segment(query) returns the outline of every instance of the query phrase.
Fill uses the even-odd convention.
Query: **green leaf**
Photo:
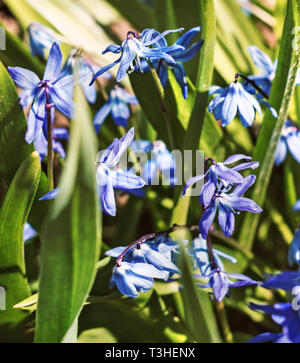
[[[260,165],[258,172],[258,177],[252,197],[260,206],[264,205],[266,195],[274,164],[274,156],[284,123],[287,118],[290,105],[295,87],[295,82],[299,64],[300,52],[297,48],[293,49],[293,44],[295,37],[293,33],[294,26],[300,26],[300,13],[299,9],[300,5],[296,0],[289,0],[287,6],[287,13],[281,43],[277,70],[270,96],[270,102],[272,106],[279,111],[279,115],[276,121],[270,113],[266,113],[255,149],[254,154],[254,160],[259,161]],[[240,236],[241,243],[250,250],[252,246],[255,237],[260,215],[248,213],[245,218],[241,231]]]
[[[150,73],[138,74],[134,73],[130,77],[131,84],[136,96],[137,97],[142,108],[152,125],[159,135],[159,138],[166,142],[167,145],[170,150],[181,149],[182,147],[182,136],[184,133],[184,129],[177,117],[177,113],[178,107],[171,87],[169,84],[164,92],[158,78],[155,81],[154,77],[159,78]],[[161,93],[157,90],[160,88]]]
[[[87,298],[95,278],[96,264],[99,255],[100,243],[100,223],[99,204],[96,192],[96,173],[95,166],[96,154],[95,137],[87,103],[80,88],[75,89],[75,100],[76,106],[75,118],[72,122],[69,150],[60,185],[61,190],[58,197],[54,202],[42,236],[41,274],[38,299],[35,342],[64,342],[66,335],[81,311],[83,305]]]
[[[9,338],[16,340],[22,339],[23,335],[16,334],[17,325],[28,315],[24,312],[18,311],[13,308],[15,304],[31,295],[26,276],[24,256],[24,227],[37,190],[40,178],[41,169],[39,156],[37,152],[33,152],[21,165],[12,181],[5,198],[0,211],[0,286],[4,287],[6,291],[6,311],[0,311],[0,332],[6,325],[7,340]]]
[[[196,93],[194,105],[185,139],[185,149],[190,150],[197,150],[202,131],[207,108],[208,98],[208,91],[211,85],[212,81],[214,66],[214,61],[216,38],[216,21],[214,1],[206,0],[200,0],[200,16],[199,20],[201,28],[202,36],[204,43],[200,53],[200,59],[196,84]]]
[[[219,332],[211,302],[209,296],[205,293],[200,291],[200,289],[196,287],[191,267],[192,263],[188,258],[184,248],[181,248],[181,254],[182,258],[181,263],[182,283],[183,287],[181,293],[183,298],[184,306],[185,321],[190,330],[195,341],[199,343],[217,343],[221,342],[221,338]]]

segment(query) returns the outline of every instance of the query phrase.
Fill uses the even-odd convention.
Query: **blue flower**
[[[286,158],[288,150],[293,158],[300,164],[300,132],[294,124],[289,121],[286,121],[282,131],[281,137],[277,146],[275,157],[275,165],[280,165]]]
[[[37,237],[37,232],[35,230],[29,223],[25,223],[24,232],[24,242],[26,242],[35,237],[36,235]]]
[[[130,109],[128,105],[137,105],[138,102],[135,96],[130,94],[120,87],[116,86],[111,90],[108,102],[99,110],[95,116],[94,120],[94,124],[96,132],[98,133],[103,123],[110,113],[112,114],[112,117],[116,125],[126,127],[128,120],[130,116]]]
[[[197,285],[202,288],[211,288],[217,301],[222,301],[226,296],[229,297],[229,288],[234,287],[240,287],[250,285],[258,285],[258,282],[242,274],[232,274],[226,273],[221,257],[233,263],[238,262],[235,258],[221,251],[212,248],[212,256],[210,255],[207,242],[201,235],[193,241],[192,252],[195,263],[198,267],[202,275],[196,275],[197,278],[202,279],[207,279],[209,280],[207,284],[202,284],[198,283]],[[230,279],[239,280],[235,282]],[[213,261],[211,261],[212,257]]]
[[[212,87],[209,94],[219,94],[209,103],[209,112],[214,114],[216,120],[220,120],[223,127],[227,126],[236,117],[237,113],[244,127],[248,127],[252,125],[256,117],[256,112],[262,115],[260,106],[257,100],[245,89],[243,85],[237,82],[232,82],[228,87],[224,89],[220,87]]]
[[[49,51],[51,48],[53,44],[57,39],[57,34],[51,29],[39,23],[31,23],[28,27],[29,36],[31,52],[34,56],[40,56],[45,59],[45,51]]]
[[[134,130],[132,127],[125,136],[120,139],[115,139],[113,143],[102,153],[97,163],[97,185],[99,198],[100,198],[103,210],[108,214],[114,216],[116,215],[116,205],[114,192],[114,188],[125,190],[138,189],[144,187],[145,181],[140,177],[130,172],[124,171],[120,169],[116,169],[122,155],[127,149],[132,142],[134,137]]]
[[[273,320],[278,324],[282,326],[282,333],[264,333],[252,339],[249,343],[263,343],[267,342],[284,343],[300,343],[300,312],[293,309],[291,304],[287,303],[278,303],[273,306],[259,305],[251,303],[250,308],[254,310],[258,310],[271,315]]]
[[[153,288],[154,278],[162,279],[165,275],[164,273],[158,270],[153,266],[146,263],[135,263],[121,262],[120,265],[115,266],[113,270],[113,274],[110,281],[110,288],[114,287],[116,285],[120,292],[124,295],[129,297],[136,298],[139,296],[138,292],[146,292]]]
[[[264,53],[256,46],[250,46],[248,49],[253,62],[256,66],[261,72],[261,74],[257,75],[250,76],[249,79],[253,80],[267,95],[269,95],[273,81],[274,80],[277,67],[277,60],[274,62]]]
[[[167,84],[169,77],[168,71],[169,69],[173,71],[176,79],[182,90],[183,97],[187,100],[188,94],[188,90],[186,73],[184,68],[181,63],[171,64],[167,61],[162,59],[153,61],[153,65],[157,71],[162,85],[165,88]],[[173,58],[176,62],[186,62],[191,60],[200,50],[203,44],[203,40],[195,42],[190,48],[189,46],[197,34],[198,35],[200,32],[200,27],[194,27],[188,31],[177,40],[175,44],[183,46],[185,49],[171,54]],[[154,29],[147,29],[142,32],[141,36],[141,40],[144,44],[156,38],[161,34]],[[157,43],[153,44],[157,49],[167,47],[167,42],[163,36]],[[149,71],[149,67],[146,61],[142,63],[144,71]]]
[[[236,287],[242,287],[252,285],[257,285],[260,283],[253,280],[247,276],[242,274],[232,273],[227,273],[223,271],[217,267],[211,271],[211,273],[207,276],[199,276],[202,278],[208,278],[209,282],[206,284],[197,284],[202,288],[211,288],[217,301],[221,302],[226,296],[229,297],[229,288]],[[233,282],[231,279],[238,280]]]
[[[47,124],[47,107],[54,107],[68,117],[72,118],[73,104],[72,97],[70,94],[70,88],[73,87],[73,77],[71,76],[60,78],[61,67],[62,63],[62,55],[58,43],[54,42],[51,48],[44,75],[42,82],[37,75],[29,70],[18,67],[8,67],[10,74],[17,86],[24,90],[20,93],[20,103],[24,109],[31,106],[28,118],[28,126],[26,135],[25,137],[28,144],[36,140],[42,128],[46,136]]]
[[[299,267],[300,269],[300,229],[297,229],[295,233],[295,235],[292,242],[290,246],[289,252],[288,259],[290,266],[292,266],[296,263]]]
[[[218,185],[217,190],[212,199],[210,204],[202,215],[199,225],[200,232],[203,238],[207,238],[211,226],[218,210],[219,211],[218,222],[226,236],[229,237],[233,234],[235,225],[235,214],[239,214],[238,211],[246,211],[254,213],[261,213],[262,209],[253,201],[249,199],[241,196],[254,184],[256,178],[253,174],[244,179],[244,182],[235,187],[234,191],[229,194],[232,185],[225,187],[222,182]]]
[[[147,152],[151,151],[151,160],[148,160],[143,166],[141,176],[149,185],[154,184],[158,184],[158,179],[159,173],[162,173],[168,185],[175,185],[177,181],[176,175],[176,161],[173,155],[169,151],[166,146],[164,142],[160,140],[152,142],[145,140],[138,140],[133,142],[131,146],[131,151],[138,152],[142,151]]]
[[[178,248],[178,244],[168,242],[168,244],[157,241],[153,240],[155,241],[146,242],[138,244],[134,246],[127,252],[128,247],[118,247],[113,249],[106,252],[105,255],[116,258],[119,258],[125,251],[126,253],[123,260],[129,263],[134,263],[138,262],[147,263],[153,266],[160,271],[165,272],[163,279],[167,279],[170,273],[180,273],[178,268],[172,261],[172,253]],[[158,245],[163,244],[160,246]]]
[[[69,134],[67,129],[63,128],[54,128],[53,131],[53,151],[59,154],[61,158],[65,158],[66,154],[64,149],[61,143],[58,139],[67,139],[69,138]],[[42,162],[46,156],[48,152],[48,142],[43,132],[40,132],[37,138],[34,142],[34,144],[36,151],[38,151]]]
[[[239,171],[247,169],[255,169],[259,166],[259,162],[251,162],[252,158],[241,154],[235,154],[226,159],[223,163],[219,162],[217,163],[211,159],[212,165],[205,174],[194,177],[189,180],[186,185],[182,194],[182,198],[186,193],[188,188],[189,188],[194,184],[204,179],[205,183],[201,191],[200,200],[204,207],[208,207],[216,191],[219,181],[225,186],[232,184],[240,184],[244,182],[244,178],[242,176]],[[247,161],[230,169],[226,165],[232,164],[241,160],[245,160]]]
[[[116,285],[122,294],[131,297],[138,297],[138,291],[145,292],[151,289],[154,283],[153,278],[157,278],[167,280],[170,274],[180,273],[177,267],[172,261],[173,257],[172,254],[177,252],[178,244],[172,240],[169,236],[160,236],[155,239],[146,242],[136,243],[127,247],[117,247],[106,252],[105,255],[115,258],[117,258],[116,265],[113,270],[113,275],[111,279],[111,287]]]
[[[114,188],[127,191],[144,187],[145,181],[140,177],[130,172],[123,171],[117,167],[121,157],[133,140],[134,136],[134,130],[132,127],[125,136],[120,139],[116,138],[113,142],[99,157],[97,161],[97,168],[96,172],[98,196],[101,203],[102,208],[104,212],[112,216],[116,216],[116,205]],[[57,188],[39,199],[41,201],[53,199],[57,197],[61,189]]]
[[[152,61],[161,59],[165,60],[171,64],[176,64],[176,62],[170,54],[184,49],[181,45],[174,45],[169,47],[159,48],[148,48],[148,46],[153,45],[169,33],[182,30],[181,28],[177,30],[170,30],[166,31],[153,40],[146,43],[142,43],[139,38],[139,35],[133,32],[128,32],[127,39],[123,42],[121,46],[113,45],[108,46],[106,50],[104,50],[102,54],[110,52],[117,54],[121,54],[119,58],[116,61],[109,65],[104,67],[97,72],[93,78],[90,84],[93,84],[96,79],[104,73],[119,63],[119,68],[116,79],[120,83],[124,78],[129,70],[131,72],[135,71],[135,66],[142,71],[141,64],[141,59],[148,59]]]

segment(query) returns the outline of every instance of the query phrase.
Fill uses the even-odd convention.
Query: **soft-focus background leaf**
[[[6,195],[0,211],[0,286],[4,287],[6,291],[6,311],[0,311],[0,337],[1,341],[23,341],[24,337],[25,327],[24,322],[28,314],[25,312],[13,308],[15,304],[31,295],[31,293],[26,276],[24,254],[24,226],[34,199],[39,183],[41,170],[39,154],[34,151],[21,165],[12,181]]]
[[[96,160],[96,151],[95,140],[87,104],[80,88],[76,88],[75,100],[76,104],[75,118],[72,122],[71,136],[68,157],[61,183],[61,193],[53,205],[42,236],[41,277],[40,282],[35,342],[61,342],[79,314],[91,288],[94,279],[97,259],[99,254],[100,242],[100,221],[99,204],[96,194],[96,177],[94,161]]]

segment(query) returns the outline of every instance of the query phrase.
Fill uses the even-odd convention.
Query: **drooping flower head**
[[[224,89],[220,87],[212,87],[209,94],[217,94],[217,96],[210,102],[209,107],[209,112],[214,114],[216,120],[220,120],[223,127],[224,127],[231,123],[236,116],[238,115],[244,127],[251,127],[256,117],[256,112],[258,112],[260,116],[262,116],[261,109],[260,105],[253,95],[248,92],[241,83],[237,82],[232,82],[228,87]]]
[[[153,65],[158,73],[162,85],[165,89],[169,78],[169,70],[172,70],[175,76],[177,83],[181,86],[183,96],[186,100],[188,96],[188,91],[187,78],[185,70],[181,63],[189,61],[196,56],[196,55],[200,50],[203,44],[203,40],[195,42],[191,47],[190,44],[194,39],[200,32],[200,27],[194,27],[181,36],[176,42],[175,44],[183,46],[185,49],[180,50],[172,54],[173,59],[176,61],[176,64],[169,63],[168,61],[162,59],[152,61]],[[144,44],[156,38],[161,34],[154,29],[145,29],[141,35],[141,40]],[[156,43],[152,46],[156,48],[166,48],[168,45],[164,36]],[[150,71],[149,67],[146,61],[142,61],[142,66],[144,71]]]
[[[292,157],[300,164],[300,132],[296,126],[290,121],[286,121],[282,131],[281,137],[277,146],[275,156],[275,165],[279,165],[286,159],[288,151],[289,151]]]
[[[133,189],[138,189],[144,187],[145,181],[140,177],[128,171],[121,170],[118,166],[121,156],[125,152],[132,142],[134,138],[134,130],[132,127],[125,136],[120,139],[115,139],[113,143],[104,151],[97,161],[97,182],[98,194],[102,207],[103,211],[112,216],[116,216],[116,203],[115,199],[114,188],[127,191]]]
[[[110,281],[110,285],[112,288],[115,284],[122,294],[131,297],[138,297],[138,292],[145,292],[153,288],[154,281],[153,278],[155,278],[167,280],[170,274],[179,273],[177,266],[172,261],[172,254],[179,246],[167,236],[160,236],[153,240],[143,242],[124,247],[118,247],[106,252],[105,254],[110,257],[117,258],[112,277]]]
[[[116,138],[113,142],[104,152],[99,155],[97,162],[96,176],[98,196],[103,211],[112,216],[116,216],[116,203],[114,189],[125,190],[125,191],[138,189],[144,187],[145,181],[140,177],[128,171],[121,170],[118,166],[122,154],[127,151],[127,149],[132,142],[134,137],[134,129],[132,128],[120,139]],[[53,199],[57,197],[61,189],[57,188],[39,199],[41,201]]]
[[[218,184],[216,192],[211,200],[211,202],[202,215],[199,225],[199,229],[203,238],[207,238],[209,232],[217,212],[218,210],[218,222],[224,233],[228,238],[233,234],[235,226],[235,215],[242,211],[246,211],[254,213],[261,213],[262,210],[255,202],[248,198],[242,197],[242,195],[255,183],[256,178],[253,174],[244,179],[243,183],[236,185],[238,186],[230,185],[226,186],[222,183]]]
[[[244,177],[238,172],[247,169],[255,169],[259,166],[259,162],[253,162],[251,157],[246,156],[241,154],[237,154],[229,157],[223,162],[216,162],[211,159],[207,159],[207,162],[211,162],[212,164],[204,174],[192,178],[187,182],[182,194],[182,198],[186,193],[188,188],[189,188],[194,184],[200,181],[204,180],[205,182],[202,188],[200,196],[200,200],[204,207],[208,207],[216,191],[218,184],[221,183],[225,186],[232,185],[240,184],[244,182]],[[226,166],[237,162],[241,160],[245,160],[245,162],[235,166],[232,169]]]
[[[263,98],[268,98],[268,96],[254,81],[240,73],[235,74],[235,81],[231,83],[226,89],[216,86],[211,87],[209,93],[218,95],[209,103],[209,112],[214,114],[216,121],[220,120],[223,127],[224,127],[231,123],[237,115],[240,119],[242,125],[246,128],[251,126],[256,118],[256,112],[262,117],[260,103],[268,107],[275,119],[278,115],[277,111]],[[239,83],[238,80],[240,77],[246,80],[244,84]]]
[[[96,132],[98,133],[103,123],[110,113],[111,113],[113,119],[117,126],[121,126],[125,128],[127,125],[128,120],[130,116],[130,110],[129,105],[137,105],[138,101],[135,96],[127,92],[122,88],[118,86],[115,86],[110,93],[108,102],[97,112],[93,121]]]
[[[56,108],[62,113],[68,117],[72,118],[73,106],[73,102],[71,92],[73,85],[73,76],[68,76],[61,78],[62,55],[58,43],[54,42],[51,48],[44,75],[42,82],[37,75],[31,71],[20,67],[8,67],[9,72],[16,85],[23,90],[20,95],[20,103],[23,108],[31,107],[28,118],[28,126],[26,135],[25,137],[28,144],[36,140],[43,130],[46,137],[47,123],[47,107]]]
[[[200,236],[194,240],[192,252],[196,263],[202,275],[197,275],[197,278],[207,280],[209,281],[205,284],[197,283],[199,287],[207,289],[207,288],[212,289],[215,299],[220,302],[227,296],[229,296],[229,288],[234,287],[240,287],[252,285],[258,285],[258,282],[244,275],[240,274],[226,273],[221,257],[233,263],[238,262],[235,258],[216,249],[212,249],[212,256],[210,256],[209,249],[207,245],[207,241]]]
[[[129,31],[126,39],[121,46],[115,45],[110,45],[104,50],[102,54],[110,52],[121,55],[116,61],[109,65],[104,67],[97,72],[93,78],[90,84],[93,84],[96,79],[104,73],[119,63],[119,67],[116,78],[117,82],[122,82],[128,71],[132,73],[136,69],[143,71],[141,64],[141,59],[148,59],[152,61],[163,59],[172,64],[177,64],[171,54],[184,49],[181,45],[174,44],[173,46],[158,48],[148,48],[157,42],[171,32],[177,32],[184,29],[179,29],[175,30],[169,30],[159,35],[155,38],[148,42],[141,42],[139,34]]]

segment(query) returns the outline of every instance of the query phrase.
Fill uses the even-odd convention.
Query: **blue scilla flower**
[[[117,167],[120,161],[121,156],[127,149],[134,139],[134,129],[132,128],[120,139],[116,138],[113,142],[99,157],[97,161],[97,168],[96,172],[98,196],[101,203],[102,208],[104,212],[112,216],[116,216],[116,205],[114,188],[127,191],[129,190],[141,188],[145,186],[145,181],[140,177],[128,171],[123,171]],[[57,197],[61,189],[57,188],[39,199],[41,201],[53,199]]]
[[[139,292],[143,293],[148,291],[153,288],[154,282],[154,278],[163,279],[166,275],[161,271],[160,271],[153,266],[149,264],[145,263],[130,263],[122,261],[120,264],[115,266],[113,270],[113,274],[110,280],[110,287],[112,288],[116,285],[120,292],[124,295],[129,297],[136,298],[139,296]]]
[[[173,46],[161,48],[148,48],[157,42],[169,33],[182,30],[181,28],[177,30],[168,30],[146,43],[141,42],[137,33],[132,32],[128,32],[127,39],[123,42],[121,46],[113,45],[108,46],[106,50],[104,50],[102,54],[110,52],[117,54],[121,54],[119,58],[116,61],[109,65],[104,67],[97,72],[93,78],[90,84],[93,84],[96,79],[104,73],[119,63],[119,68],[116,79],[120,83],[124,78],[128,71],[133,72],[137,68],[142,72],[141,63],[141,59],[148,59],[151,61],[162,59],[167,61],[171,64],[176,64],[176,62],[170,54],[185,49],[180,45],[174,44]]]
[[[199,268],[201,275],[196,275],[197,278],[210,280],[205,284],[196,284],[202,288],[211,288],[217,301],[222,301],[227,296],[229,296],[229,288],[234,287],[239,287],[252,285],[256,285],[259,283],[242,274],[232,274],[226,273],[221,257],[233,263],[238,262],[235,258],[221,251],[212,248],[212,257],[210,255],[207,242],[201,235],[193,241],[192,252],[195,265]],[[233,282],[231,279],[238,280]],[[213,257],[214,261],[210,261]]]
[[[142,151],[147,152],[151,151],[151,159],[149,160],[143,165],[141,175],[142,177],[149,185],[154,184],[158,184],[159,179],[159,175],[161,172],[165,180],[168,185],[175,185],[177,181],[176,172],[176,161],[173,155],[169,151],[163,141],[159,140],[152,142],[145,140],[138,140],[133,142],[131,146],[131,151],[138,152]]]
[[[263,305],[259,305],[251,303],[250,306],[251,309],[261,311],[267,314],[271,315],[273,320],[282,327],[282,333],[264,333],[252,339],[249,343],[264,343],[268,342],[281,343],[300,343],[300,310],[295,310],[290,303],[278,303],[273,306]]]
[[[127,253],[126,251],[128,247],[117,247],[105,253],[106,255],[111,257],[118,258],[125,252],[126,254],[123,259],[124,261],[134,263],[138,262],[147,263],[152,265],[159,270],[165,272],[164,279],[168,279],[169,273],[175,274],[180,272],[178,268],[172,261],[172,254],[178,247],[178,245],[168,243],[164,243],[157,241],[150,241],[133,246]],[[160,247],[157,246],[162,243]]]
[[[28,118],[28,126],[25,138],[28,143],[34,142],[39,135],[41,129],[47,130],[47,111],[46,106],[53,108],[53,106],[68,117],[72,118],[73,104],[70,90],[73,86],[73,77],[69,76],[61,78],[62,53],[57,42],[54,42],[51,48],[44,75],[42,82],[37,75],[31,71],[20,67],[8,67],[9,72],[16,85],[23,90],[20,95],[20,103],[24,109],[31,106]]]
[[[289,151],[293,158],[300,164],[300,132],[294,124],[289,121],[286,121],[282,131],[281,137],[277,146],[275,157],[275,165],[280,165],[286,158],[288,151]]]
[[[229,288],[236,287],[242,287],[252,285],[257,285],[260,283],[253,280],[247,276],[242,274],[232,273],[227,273],[223,271],[218,267],[214,268],[207,276],[199,276],[200,278],[209,279],[208,284],[196,284],[202,288],[212,288],[214,296],[217,301],[221,302],[226,296],[229,297]],[[232,279],[235,280],[237,281],[232,281]]]
[[[202,215],[199,225],[200,232],[203,238],[207,238],[211,226],[218,210],[218,222],[226,236],[229,237],[233,234],[235,225],[235,215],[240,213],[237,211],[246,211],[254,213],[261,213],[262,209],[252,200],[241,196],[254,184],[256,178],[253,174],[244,179],[243,183],[237,185],[231,193],[228,192],[232,189],[232,185],[225,187],[222,182],[219,184],[210,204]]]
[[[24,242],[26,242],[32,239],[36,236],[37,236],[37,232],[35,230],[29,223],[25,223],[24,230]]]
[[[115,139],[111,145],[102,153],[97,162],[97,185],[99,198],[100,198],[103,210],[108,214],[114,216],[116,215],[116,205],[114,192],[114,188],[127,191],[129,190],[141,188],[145,186],[145,181],[140,177],[128,171],[123,171],[117,167],[120,161],[121,156],[125,152],[132,142],[134,138],[134,128],[131,128],[126,135],[119,139]]]
[[[60,157],[64,159],[66,155],[65,151],[60,141],[58,140],[63,139],[69,139],[69,133],[67,129],[63,128],[54,128],[53,131],[53,151],[60,155]],[[48,142],[43,132],[40,132],[37,138],[34,142],[35,149],[39,152],[40,157],[42,162],[44,160],[48,152]]]
[[[125,128],[127,125],[128,120],[130,116],[130,110],[129,105],[138,105],[138,100],[134,95],[130,94],[120,87],[116,86],[111,90],[108,101],[96,114],[94,120],[94,126],[97,133],[99,132],[100,128],[107,117],[111,113],[113,119],[117,126],[121,126]]]
[[[262,116],[261,109],[259,103],[253,95],[248,92],[241,83],[236,81],[231,83],[228,87],[224,89],[220,87],[215,87],[215,86],[210,89],[210,94],[217,94],[217,96],[210,102],[209,107],[209,112],[214,114],[216,120],[220,120],[223,127],[224,127],[231,123],[238,113],[238,115],[244,127],[248,127],[252,125],[256,117],[256,111]]]
[[[295,235],[292,242],[290,246],[289,252],[288,259],[290,266],[292,266],[296,263],[299,267],[300,269],[300,229],[297,229],[295,233]]]
[[[146,242],[133,244],[127,247],[117,247],[106,252],[106,255],[117,259],[115,268],[114,267],[110,285],[112,287],[116,285],[122,294],[131,297],[138,297],[138,291],[145,292],[152,288],[154,283],[153,278],[157,278],[167,280],[170,274],[179,273],[177,266],[172,261],[172,253],[177,252],[178,244],[173,241],[169,236],[159,236],[158,238]]]
[[[185,49],[180,50],[172,54],[173,59],[178,63],[172,64],[167,61],[162,59],[153,61],[153,65],[157,71],[159,77],[162,85],[165,88],[168,82],[169,76],[168,69],[173,70],[176,80],[180,86],[182,90],[183,97],[187,99],[188,95],[187,76],[184,68],[181,63],[189,61],[196,56],[196,55],[200,50],[203,44],[203,40],[195,42],[191,47],[190,44],[194,39],[200,32],[200,27],[194,27],[181,36],[176,42],[175,44],[183,46]],[[161,34],[154,29],[145,29],[141,35],[141,40],[144,44],[156,38]],[[167,47],[167,40],[163,37],[156,43],[152,45],[158,49]],[[143,62],[142,65],[145,72],[150,70],[147,62]]]
[[[31,23],[28,27],[28,29],[30,44],[31,53],[35,56],[41,56],[39,57],[45,58],[46,54],[45,55],[46,51],[50,51],[51,48],[53,44],[57,39],[57,34],[51,29],[39,23],[34,22],[36,23]]]
[[[259,166],[259,162],[251,162],[252,158],[241,154],[235,154],[226,159],[223,163],[208,159],[212,164],[205,174],[194,177],[189,180],[186,185],[182,194],[182,198],[186,193],[188,188],[189,188],[194,184],[204,179],[205,182],[202,188],[200,196],[200,200],[204,207],[208,207],[216,191],[219,182],[222,182],[224,186],[231,184],[240,184],[244,182],[244,177],[238,172],[247,169],[255,169]],[[246,161],[232,168],[226,166],[237,162],[241,160],[245,160]]]

